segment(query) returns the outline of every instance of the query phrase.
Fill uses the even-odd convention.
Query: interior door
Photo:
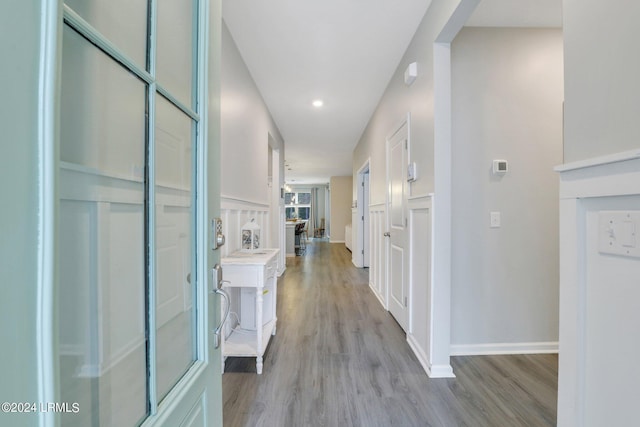
[[[58,167],[58,332],[59,349],[57,361],[61,402],[77,402],[80,411],[60,414],[61,426],[115,425],[212,426],[222,425],[220,356],[211,333],[219,313],[210,270],[220,255],[211,250],[211,219],[219,210],[217,115],[210,121],[202,98],[220,96],[215,92],[206,94],[207,58],[218,61],[220,47],[214,42],[207,54],[206,29],[210,18],[219,27],[219,9],[197,0],[136,2],[87,0],[66,0],[62,28],[60,108],[60,145]]]
[[[387,186],[388,190],[387,207],[387,231],[384,235],[388,237],[387,258],[388,269],[387,274],[388,306],[390,312],[405,331],[407,330],[408,316],[408,263],[409,259],[408,234],[408,223],[406,202],[408,193],[407,173],[408,153],[408,126],[406,120],[400,127],[387,141]]]

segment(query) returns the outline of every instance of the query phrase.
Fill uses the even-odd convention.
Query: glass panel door
[[[197,188],[199,169],[201,121],[197,110],[197,0],[105,1],[85,1],[67,0],[64,9],[60,111],[58,246],[59,377],[61,401],[77,403],[80,411],[61,415],[62,426],[136,426],[159,414],[171,391],[198,362],[203,365],[206,353],[197,344],[205,342],[206,309],[196,313],[206,279],[199,264],[205,259],[197,240]],[[208,396],[184,403],[189,411],[195,404],[206,405]],[[199,376],[210,375],[210,367]]]
[[[108,425],[133,426],[147,416],[147,369],[145,262],[145,189],[143,177],[145,161],[145,122],[146,88],[144,83],[95,47],[69,26],[65,26],[63,32],[61,119],[59,223],[59,322],[61,401],[77,402],[81,410],[78,414],[66,413],[62,415],[62,425],[73,426]]]
[[[194,124],[190,118],[164,98],[158,95],[156,106],[155,146],[156,158],[156,254],[157,276],[156,280],[157,380],[157,400],[161,401],[192,364],[195,359],[194,290],[196,268],[193,255],[192,219],[194,215],[192,191],[192,177],[194,154],[192,147]]]

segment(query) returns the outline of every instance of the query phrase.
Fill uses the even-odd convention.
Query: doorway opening
[[[369,196],[370,160],[368,159],[359,170],[357,174],[357,222],[353,225],[356,229],[356,237],[354,243],[353,261],[356,266],[366,268],[370,267],[370,232],[369,209]]]

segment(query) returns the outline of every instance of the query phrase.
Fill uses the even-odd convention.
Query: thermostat
[[[508,164],[506,160],[493,160],[493,173],[496,174],[503,174],[507,173],[508,169]]]
[[[410,182],[414,182],[417,178],[417,174],[416,163],[412,162],[408,164],[407,171],[407,181]]]

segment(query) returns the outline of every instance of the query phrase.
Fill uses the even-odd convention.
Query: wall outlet
[[[501,212],[490,212],[490,227],[493,228],[497,228],[501,227]]]

